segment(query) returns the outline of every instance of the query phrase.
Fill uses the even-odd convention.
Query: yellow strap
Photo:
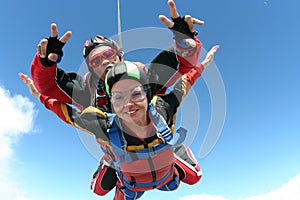
[[[136,151],[145,149],[145,146],[143,145],[134,145],[130,146],[127,146],[126,149],[128,151]],[[158,138],[152,141],[152,142],[147,144],[148,149],[149,148],[156,145],[163,142],[162,141],[160,138]]]
[[[157,95],[155,95],[151,98],[153,99],[151,101],[154,107],[156,104],[157,99]]]
[[[82,111],[82,114],[89,113],[96,113],[102,115],[106,120],[107,117],[105,113],[99,109],[92,106],[90,106],[88,107]]]

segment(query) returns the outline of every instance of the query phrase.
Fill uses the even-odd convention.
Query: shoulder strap
[[[121,130],[117,124],[116,119],[116,114],[107,113],[107,117],[109,125],[109,127],[107,130],[108,135],[113,152],[118,158],[118,159],[115,164],[117,168],[124,160],[124,157],[126,145],[126,142],[124,138],[123,137]]]
[[[173,138],[171,129],[168,126],[166,122],[163,118],[157,111],[153,105],[153,104],[151,101],[148,106],[148,113],[159,133],[158,133],[159,135],[158,136],[166,143],[170,142],[172,139]]]
[[[149,103],[148,108],[148,113],[158,131],[158,137],[160,137],[164,142],[169,144],[172,145],[177,145],[183,142],[186,137],[187,131],[187,130],[182,127],[181,127],[176,131],[175,138],[174,135],[164,119],[163,118],[157,111],[155,107],[153,106],[153,102],[155,105],[157,98],[157,96],[153,101]]]

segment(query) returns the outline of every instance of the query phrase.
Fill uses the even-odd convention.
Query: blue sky
[[[253,200],[300,199],[300,161],[299,152],[300,130],[299,55],[300,38],[299,1],[291,0],[284,2],[268,0],[242,1],[234,0],[230,1],[176,0],[176,5],[181,15],[190,14],[205,21],[205,25],[196,27],[203,45],[202,57],[215,43],[221,46],[215,57],[215,61],[197,82],[189,97],[196,102],[190,103],[180,113],[179,121],[184,125],[188,124],[190,133],[194,134],[189,142],[203,170],[203,177],[200,182],[192,186],[182,184],[176,192],[151,191],[146,193],[142,199],[169,199],[192,200],[196,199],[215,200],[229,200],[234,199]],[[32,97],[18,77],[19,72],[29,73],[29,68],[39,40],[50,35],[50,24],[55,21],[61,34],[68,30],[73,30],[73,35],[64,48],[65,55],[59,66],[68,71],[80,71],[83,62],[82,53],[83,43],[94,35],[99,34],[111,37],[117,33],[117,1],[41,1],[1,1],[0,12],[1,31],[0,108],[2,112],[0,127],[0,199],[11,200],[112,199],[113,192],[102,198],[95,195],[89,190],[90,177],[98,165],[92,150],[86,148],[87,143],[76,129],[62,122]],[[127,59],[149,63],[158,51],[147,46],[142,50],[141,38],[147,40],[154,35],[138,31],[150,29],[152,34],[163,29],[168,37],[168,31],[158,19],[159,14],[169,15],[167,1],[145,1],[131,0],[121,2],[122,30],[135,36],[123,39],[124,47],[131,47],[126,50]],[[153,39],[154,47],[162,47],[172,44],[165,37]],[[205,137],[212,138],[210,145],[212,150],[202,150]],[[220,134],[210,132],[211,125],[223,128]]]

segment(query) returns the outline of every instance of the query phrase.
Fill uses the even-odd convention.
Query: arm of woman
[[[50,110],[55,114],[62,120],[67,123],[76,127],[92,135],[95,135],[97,139],[107,140],[106,132],[107,126],[107,122],[105,113],[98,109],[93,107],[88,108],[82,112],[79,112],[75,107],[65,103],[61,102],[56,99],[50,98],[50,97],[39,93],[34,84],[31,78],[24,74],[20,72],[19,76],[27,86],[31,94],[42,102],[46,108]]]

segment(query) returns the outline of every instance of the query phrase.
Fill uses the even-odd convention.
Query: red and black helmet
[[[121,61],[123,60],[123,52],[121,48],[119,46],[114,40],[107,38],[103,36],[98,35],[94,37],[90,40],[87,40],[84,45],[83,54],[84,58],[86,58],[93,49],[98,46],[108,46],[116,50],[118,56]]]

